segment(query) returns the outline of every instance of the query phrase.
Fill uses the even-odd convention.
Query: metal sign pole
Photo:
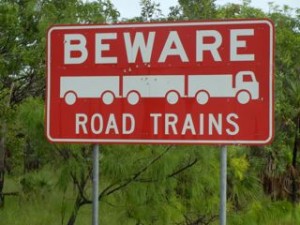
[[[99,224],[98,220],[99,206],[98,196],[99,192],[99,146],[100,145],[96,144],[94,145],[93,146],[93,192],[92,199],[93,197],[92,214],[92,225],[97,225]]]
[[[227,146],[222,146],[221,151],[221,159],[220,178],[220,225],[226,225],[226,211],[227,193]]]

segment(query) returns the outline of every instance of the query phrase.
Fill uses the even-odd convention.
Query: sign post
[[[220,162],[221,162],[220,171],[220,225],[226,225],[226,219],[227,221],[226,214],[227,214],[226,211],[227,193],[227,147],[226,145],[221,147]]]
[[[97,225],[99,224],[98,220],[99,216],[99,199],[98,201],[99,193],[99,146],[98,144],[94,144],[93,147],[93,178],[93,182],[92,207],[92,225]]]

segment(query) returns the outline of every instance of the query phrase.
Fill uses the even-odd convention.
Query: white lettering
[[[163,115],[159,113],[152,113],[151,112],[150,117],[154,119],[153,128],[153,134],[156,135],[158,134],[158,119]]]
[[[109,134],[111,131],[112,130],[113,130],[115,134],[119,134],[119,133],[116,121],[114,114],[110,114],[108,119],[107,126],[105,132],[105,134]]]
[[[65,34],[64,39],[64,63],[67,64],[80,64],[86,61],[86,60],[88,56],[88,52],[86,48],[86,39],[84,35],[78,34]],[[79,52],[80,54],[80,56],[72,56],[71,52]]]
[[[175,114],[166,114],[165,117],[165,134],[170,134],[169,130],[170,130],[171,127],[173,134],[177,134],[177,132],[176,125],[178,121],[178,116]]]
[[[169,35],[163,49],[159,58],[158,62],[165,62],[167,57],[171,55],[176,56],[176,55],[180,56],[182,62],[188,62],[189,60],[184,49],[181,41],[176,31],[171,31],[169,34]],[[172,47],[174,44],[175,48]]]
[[[106,40],[113,40],[117,38],[117,34],[115,33],[97,33],[95,37],[95,63],[98,64],[116,64],[118,61],[117,57],[104,57],[102,54],[103,51],[108,51],[110,50],[110,46],[109,44],[105,44],[101,41]]]
[[[96,114],[98,113],[94,114],[91,118],[91,129],[92,133],[97,134],[98,134],[102,133],[103,129],[103,118],[101,114]],[[99,128],[97,130],[95,127],[96,122],[95,120],[97,119],[99,124]]]
[[[139,49],[144,63],[149,63],[151,59],[154,41],[155,36],[155,32],[149,32],[148,38],[147,41],[147,45],[145,42],[144,36],[142,32],[137,32],[134,39],[133,44],[130,37],[130,33],[124,33],[124,37],[126,50],[127,55],[128,63],[135,63],[138,52]]]
[[[135,119],[132,114],[129,114],[125,113],[124,115],[123,113],[122,119],[122,123],[123,127],[122,130],[122,134],[129,134],[133,133],[133,132],[135,128]],[[131,126],[128,127],[128,130],[127,127],[127,123],[129,123],[129,121]]]
[[[186,134],[187,130],[190,130],[193,135],[197,134],[196,133],[195,129],[191,115],[192,114],[187,114],[185,118],[185,119],[182,130],[181,134],[184,135]]]
[[[216,119],[214,115],[212,114],[207,115],[209,116],[208,121],[209,135],[212,135],[213,133],[213,128],[215,128],[215,129],[219,135],[222,135],[222,114],[218,114],[218,118]]]
[[[176,57],[182,62],[189,62],[193,59],[197,62],[202,62],[211,60],[218,62],[223,60],[230,61],[255,61],[255,53],[251,44],[250,46],[250,39],[254,37],[255,33],[255,29],[240,29],[220,30],[218,28],[210,30],[195,30],[191,33],[187,34],[183,31],[169,30],[140,31],[139,29],[129,30],[125,32],[96,33],[94,37],[94,43],[88,45],[87,41],[92,41],[83,34],[64,34],[64,64],[84,64],[90,56],[89,51],[95,52],[94,55],[94,64],[118,64],[120,59],[125,59],[129,63],[136,63],[141,60],[144,63],[165,63],[169,57]],[[190,46],[196,45],[192,48],[185,48],[187,46],[183,41],[189,40],[189,36],[191,41],[195,41]],[[91,46],[95,46],[93,51],[91,49]],[[226,43],[223,43],[225,39]]]
[[[214,61],[222,61],[222,60],[218,51],[218,48],[221,46],[222,42],[222,37],[220,33],[218,31],[214,30],[205,30],[207,31],[198,30],[196,34],[196,61],[201,62],[202,62],[204,58],[203,53],[205,51],[210,51],[214,59]],[[204,38],[208,38],[206,37],[212,37],[216,40],[212,43],[204,43]]]
[[[254,54],[238,54],[238,48],[246,48],[247,46],[247,45],[245,40],[240,40],[239,42],[238,37],[241,36],[253,36],[254,34],[254,29],[234,29],[230,31],[230,60],[233,61],[254,61],[255,59],[255,58]]]
[[[134,133],[136,121],[135,123],[135,118],[132,114],[126,113],[122,114],[117,121],[115,114],[112,113],[106,116],[103,115],[99,113],[96,113],[89,116],[87,114],[81,113],[76,113],[75,116],[75,133],[78,134],[88,134],[89,131],[93,134],[119,134],[122,130],[122,134],[131,134]]]
[[[88,119],[87,115],[82,113],[79,113],[75,115],[75,120],[76,134],[79,134],[80,132],[80,126],[81,128],[82,129],[84,134],[85,134],[89,133],[87,131],[86,124],[88,120]]]
[[[194,118],[192,114],[190,113],[180,116],[174,113],[164,113],[166,114],[158,113],[152,113],[150,115],[153,126],[153,134],[156,135],[161,134],[164,125],[164,135],[223,135],[224,133],[232,136],[238,134],[240,129],[238,123],[239,116],[235,113],[231,113],[225,115],[221,113],[216,114],[212,113],[205,114],[203,113],[198,114],[198,117]],[[182,125],[178,122],[182,120]]]
[[[204,114],[200,114],[199,117],[199,134],[202,135],[204,134]]]
[[[233,128],[235,129],[231,130],[227,128],[226,130],[227,134],[231,135],[235,135],[239,133],[239,128],[238,124],[234,121],[233,120],[233,119],[237,119],[239,118],[237,114],[233,113],[230,113],[232,114],[227,115],[226,120],[229,124],[233,126]]]

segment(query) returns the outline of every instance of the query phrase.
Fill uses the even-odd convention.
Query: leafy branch
[[[101,199],[105,196],[107,196],[114,193],[127,186],[131,183],[139,180],[137,179],[144,173],[154,164],[158,161],[170,150],[172,146],[168,146],[165,150],[151,161],[144,167],[142,168],[134,174],[129,178],[123,180],[112,184],[108,186],[103,190],[99,196],[99,200]]]

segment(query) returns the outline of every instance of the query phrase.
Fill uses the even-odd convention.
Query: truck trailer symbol
[[[259,84],[255,78],[255,74],[251,71],[240,71],[236,75],[228,74],[204,75],[193,74],[191,75],[147,75],[117,76],[63,76],[60,80],[60,98],[64,98],[67,105],[72,105],[76,102],[77,98],[101,98],[104,103],[108,105],[113,103],[115,98],[126,98],[130,105],[134,105],[138,103],[141,98],[165,98],[169,104],[176,104],[180,98],[195,98],[198,103],[202,105],[206,104],[210,98],[236,98],[240,104],[246,104],[251,100],[259,99]]]
[[[60,78],[60,98],[64,98],[66,103],[69,105],[73,105],[76,102],[77,98],[101,98],[104,103],[108,105],[112,103],[115,97],[119,96],[119,76],[79,76],[73,77],[65,76]]]

